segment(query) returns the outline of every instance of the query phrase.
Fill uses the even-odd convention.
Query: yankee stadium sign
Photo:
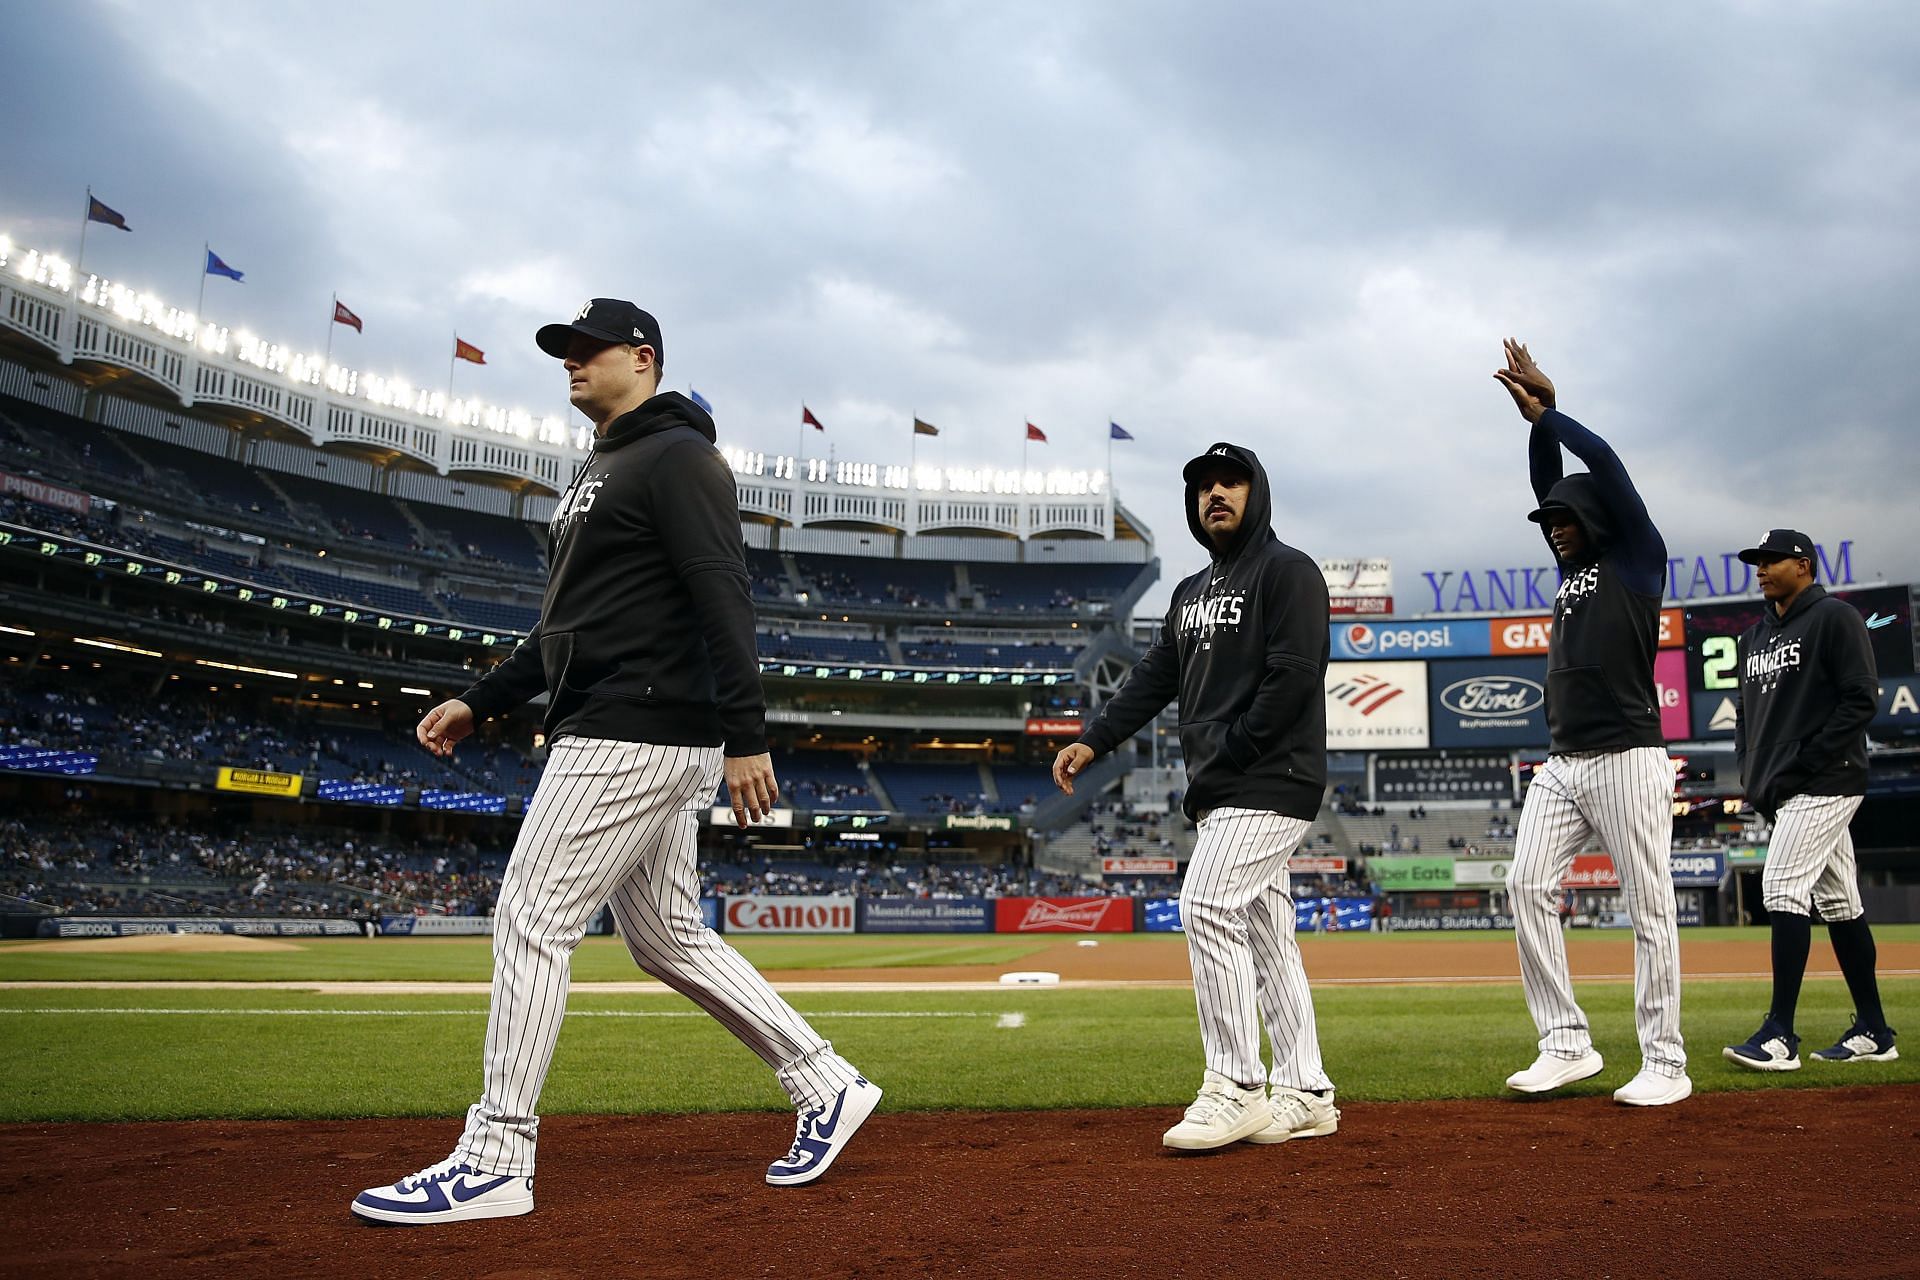
[[[1415,594],[1417,611],[1428,613],[1494,612],[1524,610],[1552,611],[1561,576],[1553,566],[1472,569],[1464,568],[1421,572],[1423,589]],[[1740,561],[1737,552],[1722,552],[1716,556],[1670,557],[1666,569],[1666,599],[1676,601],[1747,595],[1755,591],[1753,567]],[[1849,585],[1855,581],[1851,564],[1852,539],[1841,540],[1830,555],[1826,545],[1815,543],[1813,562],[1815,580],[1828,586]]]

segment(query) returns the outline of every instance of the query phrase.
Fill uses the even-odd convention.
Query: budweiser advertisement
[[[1347,857],[1337,855],[1304,855],[1296,854],[1288,860],[1288,869],[1291,874],[1308,875],[1344,874],[1347,870]]]
[[[1132,897],[1058,898],[1009,897],[995,900],[995,932],[1023,933],[1028,932],[1061,933],[1133,932],[1133,901]]]
[[[1081,719],[1067,718],[1028,718],[1025,723],[1025,734],[1035,736],[1063,737],[1078,738],[1087,726]]]

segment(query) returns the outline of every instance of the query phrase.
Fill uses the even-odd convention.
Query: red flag
[[[1047,443],[1047,437],[1040,429],[1029,421],[1026,425],[1026,440]]]
[[[810,425],[819,431],[825,432],[824,426],[816,416],[803,403],[803,411],[802,418],[803,426]]]
[[[361,319],[343,304],[336,300],[334,304],[333,322],[354,328],[358,332],[364,332]]]
[[[916,417],[913,421],[913,431],[914,435],[938,436],[941,432],[937,426]]]
[[[484,352],[479,348],[460,339],[456,335],[454,355],[456,359],[465,360],[478,365],[485,365]]]
[[[104,223],[130,233],[131,229],[126,223],[122,215],[91,195],[89,190],[88,201],[87,221]]]

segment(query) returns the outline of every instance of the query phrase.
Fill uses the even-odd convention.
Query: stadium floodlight
[[[117,651],[155,658],[159,658],[164,656],[161,652],[110,640],[79,637],[74,637],[74,644]]]
[[[0,624],[0,633],[11,634],[32,637],[38,635],[35,631],[3,624]]]
[[[194,663],[206,667],[243,673],[295,680],[300,678],[297,673],[242,664],[237,664],[201,658],[196,658]]]
[[[400,686],[400,692],[404,694],[429,697],[432,696],[432,691],[424,688],[405,686]]]

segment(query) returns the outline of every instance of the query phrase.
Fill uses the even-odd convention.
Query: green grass
[[[328,996],[298,991],[182,990],[0,990],[0,1121],[457,1116],[478,1093],[485,996]],[[1177,989],[1008,991],[803,994],[792,999],[838,1047],[888,1090],[889,1109],[1108,1107],[1182,1104],[1198,1084],[1201,1054],[1191,992]],[[1504,1075],[1533,1058],[1534,1037],[1517,984],[1467,987],[1330,988],[1316,994],[1324,1054],[1344,1101],[1500,1096]],[[612,1012],[692,1016],[569,1017],[541,1106],[545,1113],[625,1113],[780,1109],[786,1105],[768,1070],[714,1023],[676,996],[594,994],[576,990],[570,1008],[577,1015]],[[1789,1076],[1759,1076],[1720,1061],[1718,1047],[1748,1036],[1768,998],[1764,982],[1702,982],[1686,987],[1683,1020],[1698,1090],[1805,1087],[1848,1082],[1920,1082],[1920,1052],[1895,1063],[1848,1068],[1814,1063]],[[1566,1093],[1599,1095],[1625,1081],[1638,1066],[1628,983],[1587,983],[1579,989],[1609,1068]],[[1838,979],[1809,980],[1799,1016],[1811,1050],[1845,1027],[1851,1006]],[[1920,1026],[1920,978],[1883,981],[1888,1015],[1895,1026]],[[304,1015],[265,1010],[462,1010],[446,1016]],[[999,1025],[1009,1012],[1025,1015],[1020,1027]],[[85,1012],[160,1009],[243,1012]]]

